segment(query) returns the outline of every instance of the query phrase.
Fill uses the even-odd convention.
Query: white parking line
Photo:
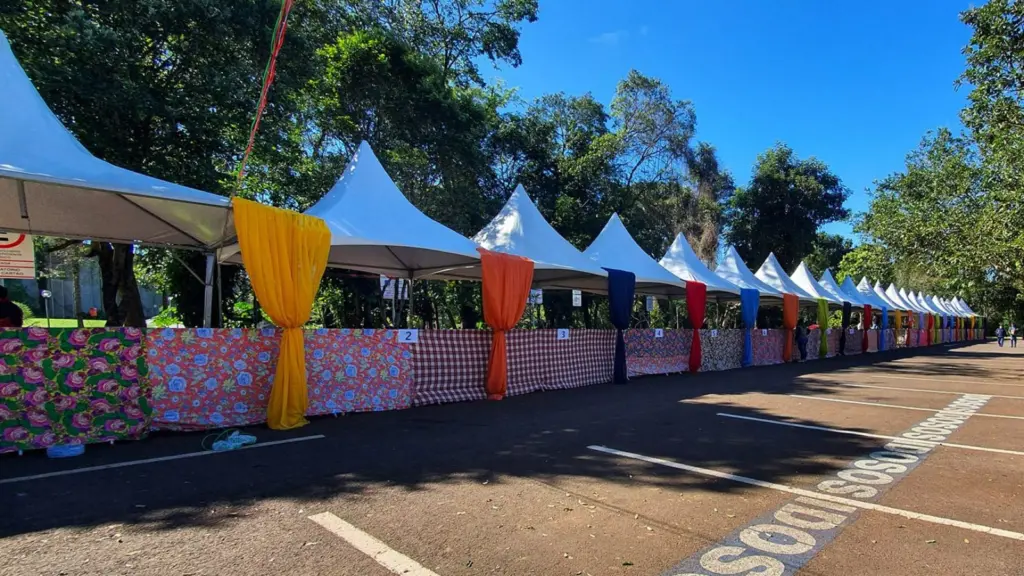
[[[950,391],[946,391],[922,389],[895,387],[890,387],[870,385],[830,381],[826,383],[837,385],[862,388],[892,390],[928,393],[954,395],[964,395],[975,394],[978,392]],[[1018,396],[1011,396],[990,394],[986,394],[987,397],[1024,400],[1024,397]]]
[[[308,518],[344,540],[358,550],[369,556],[380,565],[394,573],[406,576],[439,576],[417,562],[391,548],[381,541],[329,512],[324,512]]]
[[[899,509],[868,502],[850,499],[815,491],[807,490],[714,470],[618,450],[602,446],[590,445],[589,449],[613,455],[665,466],[703,475],[807,497],[889,514],[936,524],[946,525],[1020,541],[1024,541],[1024,534],[1007,530]]]
[[[977,385],[1010,386],[1011,387],[1024,387],[1024,384],[1016,384],[978,380],[950,379],[918,377],[888,375],[879,373],[861,371],[863,372],[857,372],[835,373],[834,376],[846,376],[853,375],[887,379],[944,383],[957,383]],[[803,376],[805,378],[811,376]]]
[[[878,434],[801,424],[783,421],[724,413],[717,413],[718,416],[783,426],[865,437],[884,439],[893,439],[909,442],[911,441],[903,437]],[[934,442],[914,439],[913,443],[930,446],[941,446],[1005,454],[1024,456],[1024,452],[944,442]]]
[[[937,413],[943,410],[941,409],[927,408],[898,405],[874,402],[858,401],[797,394],[788,394],[788,396],[798,398],[824,401],[844,403],[880,407],[895,408],[909,410],[921,411]],[[1011,419],[1024,420],[1024,416],[1003,415],[975,413],[971,417],[985,417]]]
[[[14,483],[53,477],[63,476],[103,470],[120,468],[167,461],[235,452],[242,450],[248,450],[272,446],[325,438],[324,434],[303,437],[257,443],[230,451],[205,451],[153,458],[78,468],[73,469],[5,479],[0,479],[0,484]]]

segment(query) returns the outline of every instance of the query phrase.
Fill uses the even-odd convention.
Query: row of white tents
[[[600,234],[582,253],[552,228],[520,185],[492,221],[470,240],[428,217],[406,199],[365,142],[361,144],[335,185],[306,213],[324,219],[332,233],[329,266],[405,278],[479,280],[481,276],[478,247],[523,256],[534,262],[534,286],[543,288],[576,289],[600,293],[607,292],[607,268],[635,273],[637,294],[661,297],[684,297],[687,282],[702,282],[712,300],[737,300],[741,289],[755,289],[765,303],[781,302],[783,294],[795,294],[801,302],[815,306],[820,298],[834,308],[849,303],[852,307],[966,317],[976,315],[961,299],[947,300],[870,283],[864,278],[856,287],[848,277],[840,286],[828,271],[817,281],[803,262],[788,276],[771,254],[756,273],[751,273],[732,246],[713,272],[697,256],[680,233],[660,261],[655,261],[635,241],[614,213]],[[49,109],[17,61],[5,36],[0,30],[0,177],[0,231],[204,250],[209,256],[206,278],[208,315],[212,291],[213,256],[226,263],[242,263],[235,236],[229,199],[149,177],[107,163],[88,152]]]

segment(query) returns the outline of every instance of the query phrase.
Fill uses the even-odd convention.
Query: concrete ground
[[[488,574],[527,575],[797,574],[1024,575],[1024,352],[985,343],[711,373],[637,379],[625,386],[608,385],[508,399],[317,419],[307,427],[285,433],[253,428],[261,444],[236,452],[199,454],[204,434],[156,434],[141,443],[89,447],[84,457],[53,461],[38,453],[0,457],[0,575],[278,575],[441,576]]]

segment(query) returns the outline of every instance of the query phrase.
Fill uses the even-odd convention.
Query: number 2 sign
[[[403,343],[410,344],[418,342],[418,329],[402,329],[398,331],[397,343]]]

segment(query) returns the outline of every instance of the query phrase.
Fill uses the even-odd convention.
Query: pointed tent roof
[[[685,296],[685,282],[674,275],[651,258],[636,242],[625,227],[617,213],[613,213],[600,233],[583,253],[601,267],[607,269],[616,269],[634,273],[636,277],[635,290],[637,294],[660,296]]]
[[[910,305],[913,311],[920,313],[925,311],[905,290],[901,288],[898,293],[903,301]]]
[[[817,299],[823,299],[830,304],[834,306],[842,306],[843,302],[841,298],[834,296],[815,280],[808,266],[802,261],[797,268],[790,276],[794,283],[806,292]]]
[[[863,301],[871,306],[880,312],[883,307],[889,308],[890,304],[882,299],[874,292],[873,288],[865,276],[856,287],[858,291],[862,296]]]
[[[534,261],[534,286],[568,289],[577,289],[603,293],[607,292],[607,273],[595,262],[584,255],[560,235],[544,218],[523,187],[519,184],[495,218],[472,238],[485,249],[526,257]]]
[[[852,307],[857,307],[862,308],[863,304],[858,297],[847,294],[838,284],[829,269],[826,269],[823,274],[818,283],[824,290],[837,300],[850,303]]]
[[[715,270],[715,274],[742,289],[753,289],[758,291],[762,299],[777,300],[782,301],[783,293],[757,278],[744,263],[733,245],[729,246],[724,257]]]
[[[784,293],[796,295],[798,299],[807,302],[816,302],[815,297],[809,294],[797,285],[783,270],[774,253],[770,253],[762,265],[755,274],[757,278],[769,285]]]
[[[916,310],[900,296],[894,284],[892,283],[886,288],[885,293],[888,299],[898,306],[901,311],[912,312]]]
[[[974,316],[980,316],[972,310],[969,306],[962,298],[958,298],[958,303],[963,310],[969,315]]]
[[[957,316],[960,315],[950,308],[948,304],[948,301],[942,298],[936,296],[935,298],[937,301],[939,306],[945,314],[953,316]]]
[[[915,295],[912,291],[911,296],[917,305],[927,314],[934,314],[937,312],[929,306],[926,300],[921,292],[917,292]]]
[[[737,297],[740,291],[740,287],[725,279],[713,273],[697,256],[687,242],[683,234],[679,232],[659,264],[675,275],[688,282],[693,281],[702,283],[706,285],[708,295],[714,295],[719,298]]]
[[[228,237],[234,235],[228,198],[163,181],[116,166],[93,156],[65,127],[51,111],[20,66],[5,35],[0,31],[0,148],[0,207],[0,230],[74,238],[210,249],[220,246],[224,242],[226,221]]]
[[[857,299],[860,308],[863,308],[865,305],[876,306],[873,302],[866,299],[865,295],[862,294],[854,283],[851,276],[846,276],[841,286],[841,291],[852,299]]]
[[[333,187],[304,214],[323,218],[331,233],[331,248],[327,266],[407,278],[428,277],[458,279],[480,279],[479,256],[472,241],[428,217],[414,206],[397,187],[366,142],[362,142]],[[241,262],[237,244],[222,250],[221,260]]]
[[[876,281],[873,287],[873,290],[878,297],[884,302],[885,302],[890,312],[903,311],[905,308],[888,297],[880,282]]]
[[[929,313],[933,314],[940,314],[942,313],[934,304],[931,300],[931,298],[925,295],[922,292],[918,292],[918,297],[919,301],[925,308]]]

